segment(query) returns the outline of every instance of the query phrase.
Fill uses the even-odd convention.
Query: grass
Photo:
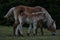
[[[26,35],[27,31],[27,28],[23,28],[23,31],[24,37],[15,37],[11,34],[13,34],[13,30],[12,27],[2,26],[0,26],[0,40],[60,40],[60,30],[57,30],[56,34],[57,32],[57,35],[55,36],[51,36],[51,34],[48,30],[44,29],[44,36],[41,35],[40,30],[39,28],[38,31],[38,35],[37,36],[33,36],[32,34],[33,34],[31,29],[31,34],[29,37]]]

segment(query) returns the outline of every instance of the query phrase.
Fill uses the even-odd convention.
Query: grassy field
[[[26,35],[27,31],[27,28],[23,28],[24,37],[15,37],[11,34],[13,33],[12,29],[13,31],[12,27],[2,26],[0,26],[0,40],[60,40],[60,30],[57,30],[56,34],[57,32],[57,35],[55,36],[51,36],[51,33],[45,29],[44,30],[44,36],[41,35],[40,30],[39,28],[38,31],[38,35],[37,36],[33,36],[32,33],[32,32],[31,30],[31,35],[29,37]]]

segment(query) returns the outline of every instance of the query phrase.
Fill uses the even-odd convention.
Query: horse
[[[13,13],[14,13],[14,17],[15,17],[15,25],[14,26],[18,24],[18,16],[20,14],[20,12],[24,12],[24,14],[26,14],[27,16],[31,16],[31,14],[36,12],[42,12],[42,13],[45,13],[45,20],[43,20],[43,22],[46,22],[47,26],[52,33],[52,34],[55,34],[56,33],[56,25],[55,22],[45,8],[39,6],[36,6],[36,7],[28,7],[28,6],[23,6],[23,5],[16,6],[14,9]],[[49,19],[51,19],[50,21]],[[22,14],[22,13],[21,13]],[[52,30],[51,30],[52,29]]]

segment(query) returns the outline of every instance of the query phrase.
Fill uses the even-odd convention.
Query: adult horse
[[[25,12],[23,14],[28,15],[26,16],[31,16],[32,13],[39,12],[45,13],[45,20],[42,21],[45,22],[46,22],[47,26],[52,33],[53,34],[57,33],[56,32],[56,26],[55,22],[47,11],[48,10],[46,10],[43,8],[39,6],[34,7],[30,7],[21,5],[20,6],[16,6],[14,9],[13,14],[14,12],[15,22],[14,26],[16,26],[18,23],[18,17],[20,13],[22,14],[21,12]],[[15,28],[14,27],[14,29],[15,29]]]

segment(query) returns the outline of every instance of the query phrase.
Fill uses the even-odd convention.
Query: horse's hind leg
[[[44,35],[43,28],[44,27],[40,27],[41,31],[41,35]]]
[[[22,24],[19,25],[20,36],[23,36],[22,28]]]
[[[35,36],[37,32],[37,23],[33,23],[33,35]]]
[[[22,18],[19,14],[18,18],[19,20],[19,25],[17,26],[19,30],[20,34],[20,36],[23,36],[22,27]]]
[[[14,23],[13,26],[13,34],[15,37],[15,31],[17,27],[17,24]]]

